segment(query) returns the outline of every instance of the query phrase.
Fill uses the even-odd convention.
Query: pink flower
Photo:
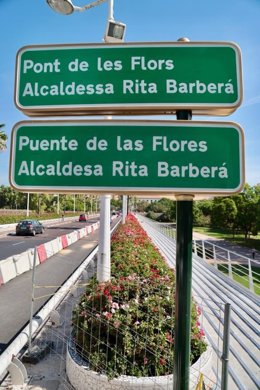
[[[112,316],[112,313],[110,313],[106,311],[107,312],[103,312],[103,314],[105,317],[105,318],[109,320]]]
[[[200,315],[201,315],[202,312],[200,307],[198,305],[197,310],[197,314]]]
[[[117,302],[112,302],[112,308],[115,309],[119,309],[119,306]]]
[[[166,340],[170,342],[171,343],[173,343],[174,339],[173,341],[173,338],[169,332],[167,332],[166,335]]]
[[[114,327],[117,328],[119,328],[121,324],[121,321],[117,320],[114,322]]]

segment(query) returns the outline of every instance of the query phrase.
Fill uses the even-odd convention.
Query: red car
[[[79,222],[87,221],[87,214],[81,214],[79,217]]]

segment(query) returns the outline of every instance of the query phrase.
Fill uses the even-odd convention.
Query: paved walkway
[[[236,253],[254,260],[260,261],[260,251],[254,250],[256,249],[253,250],[250,248],[245,247],[233,244],[229,241],[222,239],[220,239],[195,232],[193,234],[193,239],[197,240],[208,241],[212,244],[219,246],[225,249]]]

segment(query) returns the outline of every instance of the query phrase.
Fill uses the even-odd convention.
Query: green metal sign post
[[[174,390],[189,390],[189,384],[190,350],[191,318],[191,295],[192,273],[192,219],[193,201],[191,196],[185,195],[187,196],[177,196],[176,214],[177,216],[176,252],[176,285],[175,308],[175,329],[174,340],[175,344],[174,355]]]
[[[239,192],[244,183],[244,156],[243,131],[239,126],[231,122],[161,121],[111,121],[36,121],[20,122],[13,128],[10,164],[10,181],[15,188],[27,192],[46,192],[50,193],[77,192],[151,194],[229,194]]]
[[[210,115],[229,115],[241,104],[243,92],[242,87],[241,51],[234,43],[222,42],[169,42],[167,43],[128,43],[112,45],[108,44],[51,45],[41,46],[26,46],[17,53],[16,72],[15,101],[18,108],[30,116],[112,114],[132,115],[137,114],[173,114],[177,110],[192,109],[193,114]]]
[[[174,340],[175,344],[174,355],[174,379],[173,390],[189,390],[189,384],[190,350],[191,320],[191,297],[192,275],[192,243],[193,197],[188,195],[179,195],[177,198],[176,210],[177,222],[176,227],[177,231],[176,238],[176,285],[175,308],[175,327]],[[177,112],[177,119],[187,120],[191,119],[191,112],[187,111]]]

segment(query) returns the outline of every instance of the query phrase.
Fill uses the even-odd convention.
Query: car
[[[16,227],[16,234],[17,236],[22,235],[30,235],[34,236],[39,233],[42,234],[44,233],[44,227],[41,222],[37,221],[39,220],[28,219],[28,220],[20,220]]]
[[[87,221],[87,214],[83,213],[85,214],[80,214],[79,218],[79,222],[82,222]]]

